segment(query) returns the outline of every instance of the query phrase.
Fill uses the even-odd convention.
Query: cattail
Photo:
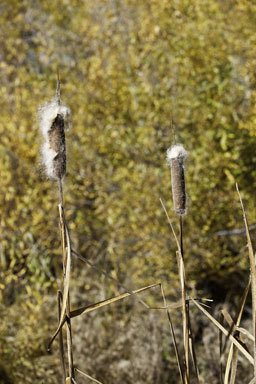
[[[175,212],[179,215],[184,215],[186,210],[186,197],[185,186],[184,167],[183,163],[185,158],[188,156],[188,153],[181,144],[173,146],[167,150],[167,162],[169,166],[170,164],[171,169],[172,191],[174,208]]]
[[[61,180],[64,176],[66,172],[66,157],[65,134],[65,121],[70,112],[69,108],[63,105],[61,105],[58,93],[57,92],[57,97],[39,109],[40,128],[44,141],[42,149],[42,155],[46,173],[49,178],[57,180]]]

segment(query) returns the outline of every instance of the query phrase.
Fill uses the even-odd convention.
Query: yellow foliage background
[[[188,211],[185,220],[185,257],[191,289],[214,297],[217,302],[239,296],[245,284],[249,270],[244,236],[218,236],[219,231],[244,227],[235,189],[236,180],[242,191],[250,223],[255,221],[256,157],[255,153],[256,117],[255,99],[256,37],[255,31],[256,5],[248,0],[172,0],[89,0],[85,1],[3,0],[0,5],[0,73],[1,79],[0,102],[0,177],[1,183],[0,206],[0,292],[1,302],[0,351],[1,355],[0,374],[3,383],[58,383],[57,349],[47,356],[46,345],[56,325],[55,292],[60,283],[61,263],[57,205],[58,196],[56,183],[45,179],[40,161],[40,138],[37,116],[37,108],[55,95],[57,67],[60,71],[62,99],[72,110],[72,127],[66,134],[68,148],[66,177],[64,186],[68,220],[75,249],[130,287],[138,287],[161,280],[165,285],[170,299],[177,299],[178,289],[175,248],[159,198],[164,199],[174,223],[178,220],[172,211],[170,173],[165,161],[166,149],[176,141],[183,143],[190,154],[186,169]],[[84,301],[93,302],[117,293],[117,287],[75,260],[73,264],[74,307]],[[100,375],[104,383],[120,382],[121,378],[107,376],[108,364]],[[170,348],[161,354],[164,366],[171,368]],[[140,383],[140,379],[123,375],[122,383]],[[110,322],[117,311],[98,314]],[[170,377],[159,374],[154,382],[171,382]],[[123,322],[129,311],[127,307],[120,316]],[[91,354],[90,346],[81,353]]]

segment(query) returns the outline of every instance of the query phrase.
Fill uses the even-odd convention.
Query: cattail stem
[[[184,252],[183,247],[183,219],[181,215],[179,217],[180,233],[180,252],[183,259]]]
[[[63,188],[62,179],[59,178],[58,181],[59,191],[60,203],[62,207],[63,212],[64,210],[64,199]]]
[[[189,155],[181,144],[177,144],[167,150],[167,162],[171,169],[172,192],[174,211],[179,215],[180,240],[177,253],[178,263],[178,267],[181,287],[182,303],[183,331],[184,350],[185,358],[185,383],[189,384],[190,379],[189,364],[189,334],[190,336],[189,327],[189,307],[187,303],[186,287],[183,242],[183,216],[186,211],[186,193],[185,186],[184,163],[184,159]]]
[[[67,230],[65,217],[64,210],[64,203],[63,190],[62,181],[60,178],[59,181],[60,205],[60,211],[59,209],[60,217],[61,237],[62,241],[62,245],[63,267],[63,280],[65,283],[66,273],[67,255],[66,251],[67,243],[67,239],[66,237],[68,232]],[[70,296],[68,291],[66,311],[67,337],[67,346],[68,360],[68,364],[69,378],[71,379],[71,383],[74,376],[73,354],[72,345],[72,332],[70,314]]]
[[[50,178],[58,182],[60,200],[59,209],[63,264],[63,292],[58,294],[59,323],[57,333],[60,331],[59,341],[59,345],[61,360],[62,371],[65,383],[68,381],[73,382],[74,374],[72,344],[72,334],[70,316],[70,297],[69,293],[71,265],[71,245],[68,228],[65,220],[64,207],[63,187],[62,182],[66,172],[66,154],[65,131],[66,119],[71,111],[61,103],[60,94],[60,81],[58,72],[57,77],[57,83],[56,96],[51,102],[46,104],[39,109],[40,128],[43,138],[43,143],[42,152],[46,175]],[[68,378],[66,373],[65,364],[64,350],[61,326],[66,319],[68,366]]]
[[[66,321],[67,325],[67,346],[68,358],[69,376],[71,379],[74,378],[74,368],[73,359],[72,340],[72,330],[71,326],[70,309],[70,297],[68,294],[67,313],[67,317]]]
[[[63,337],[63,333],[61,328],[59,335],[59,348],[61,364],[62,374],[62,383],[65,384],[66,382],[66,376],[65,359],[64,350]],[[58,317],[60,321],[62,302],[62,292],[60,291],[59,290],[57,295],[58,309]]]
[[[59,74],[59,70],[57,70],[57,83],[56,96],[57,102],[60,107],[61,102],[60,101],[60,83]]]
[[[186,286],[185,273],[184,262],[183,239],[183,220],[182,215],[179,216],[180,236],[180,252],[178,252],[179,258],[179,271],[181,287],[182,301],[183,328],[184,351],[185,355],[185,382],[189,384],[189,378],[190,374],[189,369],[189,317],[189,308],[186,301],[187,297],[186,296]]]

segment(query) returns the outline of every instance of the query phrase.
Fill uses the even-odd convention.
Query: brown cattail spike
[[[61,104],[60,103],[59,83],[58,81],[57,93],[57,97],[39,109],[40,126],[44,141],[42,149],[43,161],[47,176],[52,179],[60,180],[64,177],[66,170],[66,157],[65,134],[65,128],[66,118],[69,114],[69,109]]]
[[[62,179],[66,172],[66,152],[65,139],[64,122],[64,118],[61,114],[57,114],[56,118],[54,120],[48,133],[49,143],[49,147],[57,154],[53,159],[53,170],[54,174],[58,179]]]
[[[172,191],[173,199],[173,203],[175,212],[179,215],[184,215],[186,211],[186,194],[185,187],[184,164],[184,160],[188,155],[187,150],[186,152],[182,145],[176,145],[168,149],[167,154],[167,161],[171,168]]]

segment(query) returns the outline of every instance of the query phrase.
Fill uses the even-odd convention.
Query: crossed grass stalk
[[[183,217],[186,211],[186,198],[184,168],[184,159],[188,156],[182,145],[176,145],[167,151],[167,161],[171,168],[172,188],[174,210],[179,215],[179,227],[180,231],[179,241],[175,232],[168,213],[162,200],[160,200],[175,239],[177,247],[177,259],[181,290],[181,299],[171,304],[167,303],[161,281],[135,290],[130,290],[103,270],[94,265],[86,258],[72,248],[69,230],[65,216],[65,211],[63,189],[63,181],[66,170],[66,158],[65,131],[66,119],[69,114],[69,109],[61,104],[60,97],[60,82],[58,76],[56,97],[52,102],[44,106],[40,111],[41,130],[44,138],[43,155],[47,176],[57,181],[59,190],[59,217],[62,248],[63,270],[63,287],[58,292],[57,298],[58,308],[58,326],[50,341],[48,350],[58,335],[61,367],[62,373],[62,383],[76,383],[75,378],[76,372],[96,383],[102,383],[79,369],[74,367],[71,319],[98,309],[102,307],[132,296],[146,308],[152,310],[165,310],[168,320],[178,368],[182,384],[187,384],[191,383],[190,356],[192,361],[196,382],[200,383],[199,374],[190,319],[189,303],[191,302],[214,323],[220,332],[220,382],[226,384],[234,384],[236,376],[238,355],[239,350],[254,367],[254,377],[250,384],[256,383],[256,344],[255,340],[256,326],[256,278],[254,252],[241,196],[238,187],[237,188],[243,213],[247,237],[251,270],[250,278],[243,296],[240,309],[234,322],[227,311],[223,310],[221,316],[225,319],[229,326],[228,330],[219,322],[204,308],[206,299],[195,299],[188,296],[185,273],[183,242]],[[96,303],[71,310],[70,305],[70,293],[71,261],[73,255],[114,282],[126,292],[116,296]],[[253,335],[239,326],[248,294],[250,285],[252,289],[253,325]],[[170,312],[182,308],[183,326],[183,350],[182,357],[180,356]],[[159,307],[150,306],[138,296],[139,293],[159,286],[163,301],[163,306]],[[242,338],[243,333],[253,342],[254,357],[250,355]],[[223,382],[223,355],[227,346],[227,340],[231,341]],[[65,356],[65,349],[63,337],[63,328],[66,324],[66,347],[68,360],[66,365]],[[222,333],[227,337],[223,348],[222,341]]]

